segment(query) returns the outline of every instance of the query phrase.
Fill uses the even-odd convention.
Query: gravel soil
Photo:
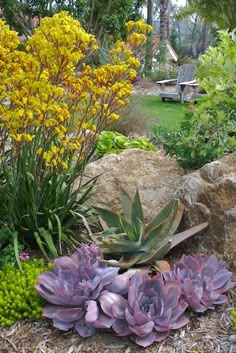
[[[86,339],[80,338],[77,334],[70,332],[61,332],[51,326],[50,322],[45,320],[33,321],[28,320],[19,322],[9,328],[0,330],[0,353],[137,353],[141,352],[146,353],[236,353],[236,333],[232,329],[230,315],[230,310],[235,309],[236,297],[236,290],[229,292],[229,301],[227,304],[220,306],[215,310],[201,315],[191,314],[191,323],[187,326],[175,332],[163,343],[157,343],[145,349],[133,344],[129,339],[116,337],[113,333],[98,333],[94,336]]]

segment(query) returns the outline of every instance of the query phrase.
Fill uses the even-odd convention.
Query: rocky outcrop
[[[178,166],[175,160],[166,156],[160,151],[153,153],[137,149],[129,149],[117,155],[113,154],[107,155],[96,161],[90,164],[86,167],[85,174],[86,178],[91,178],[95,176],[100,175],[98,180],[96,196],[93,202],[98,206],[110,209],[119,212],[121,211],[120,191],[123,189],[133,196],[138,186],[145,217],[147,221],[152,219],[174,196],[175,191],[179,183],[181,178],[184,174],[184,170]]]
[[[163,152],[152,153],[140,150],[133,149],[125,151],[118,155],[108,155],[88,165],[85,171],[86,178],[91,178],[100,174],[97,186],[97,192],[92,204],[119,212],[121,211],[120,190],[124,189],[133,196],[138,186],[146,220],[151,220],[173,197],[179,197],[184,203],[186,207],[183,221],[181,225],[184,229],[208,221],[210,226],[200,235],[196,235],[179,246],[182,252],[206,252],[210,254],[214,253],[228,261],[232,269],[236,271],[236,152],[220,160],[207,164],[199,170],[184,176],[184,170],[179,167],[174,159],[164,156]]]
[[[184,220],[186,227],[195,225],[205,221],[209,221],[209,226],[205,232],[205,236],[196,236],[187,243],[194,251],[198,250],[202,252],[215,253],[219,255],[229,262],[232,269],[236,270],[236,152],[218,161],[207,164],[196,172],[183,177],[182,183],[177,189],[176,196],[180,198],[186,205]]]

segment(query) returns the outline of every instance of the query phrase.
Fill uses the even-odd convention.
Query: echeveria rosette
[[[97,301],[90,302],[87,312],[86,319],[87,323],[90,323],[93,327],[103,329],[111,329],[113,324],[118,320],[124,320],[125,316],[124,315],[128,302],[126,298],[128,297],[128,293],[132,277],[137,270],[130,270],[120,275],[117,275],[114,279],[110,284],[106,286],[106,290],[103,291],[98,298]],[[125,336],[129,335],[131,332],[125,323],[125,330],[122,335]]]
[[[215,305],[227,302],[227,296],[222,294],[236,286],[234,282],[231,279],[232,273],[227,270],[224,262],[218,261],[217,257],[214,255],[208,257],[200,256],[184,256],[174,266],[173,271],[167,272],[163,274],[165,279],[177,279],[182,287],[182,292],[183,296],[193,311],[198,312],[203,312],[209,309],[214,309]]]
[[[183,314],[188,305],[184,300],[180,300],[181,290],[179,283],[175,280],[164,281],[161,275],[157,275],[152,278],[148,275],[146,271],[137,271],[131,278],[127,297],[107,291],[102,293],[98,299],[102,313],[109,317],[113,318],[112,328],[118,336],[129,336],[137,344],[141,346],[146,347],[150,345],[154,342],[161,342],[167,337],[172,330],[180,328],[189,323],[189,319]],[[102,323],[102,318],[98,317],[97,323]]]
[[[77,333],[83,337],[88,337],[96,333],[96,328],[86,321],[86,316],[89,316],[94,303],[102,292],[110,284],[111,284],[117,275],[119,269],[108,267],[106,264],[102,264],[98,261],[102,254],[96,245],[82,245],[75,253],[72,257],[62,257],[55,260],[53,272],[45,272],[38,277],[38,284],[36,288],[38,292],[43,298],[47,300],[49,304],[43,309],[43,316],[52,319],[54,327],[65,331],[74,328]]]

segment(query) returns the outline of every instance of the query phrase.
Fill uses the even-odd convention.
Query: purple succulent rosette
[[[146,347],[150,345],[154,342],[161,342],[167,337],[172,330],[180,328],[189,323],[189,319],[183,314],[188,305],[184,300],[180,300],[181,290],[179,283],[175,280],[164,281],[161,275],[157,275],[152,278],[148,276],[147,271],[137,271],[130,280],[127,299],[123,296],[117,293],[113,293],[108,291],[103,292],[98,299],[101,310],[106,316],[113,319],[112,328],[118,336],[129,336],[137,344],[141,346]],[[98,317],[97,323],[101,325],[102,319]]]
[[[215,305],[227,302],[227,296],[222,294],[230,289],[234,288],[236,283],[231,280],[232,273],[227,270],[224,262],[219,261],[215,255],[207,257],[201,256],[184,256],[174,266],[173,271],[164,273],[163,275],[166,280],[173,279],[177,279],[182,287],[182,294],[186,301],[193,311],[198,312],[203,312],[209,309],[214,309]]]
[[[111,284],[117,275],[119,268],[109,267],[105,264],[103,264],[98,261],[101,256],[101,252],[96,245],[82,245],[75,253],[72,257],[61,257],[55,260],[53,272],[46,271],[38,277],[38,284],[35,288],[41,296],[49,303],[43,310],[43,316],[53,320],[54,327],[64,331],[74,328],[77,333],[83,337],[88,337],[96,333],[96,328],[87,321],[85,317],[89,318],[94,310],[94,302],[110,283]]]

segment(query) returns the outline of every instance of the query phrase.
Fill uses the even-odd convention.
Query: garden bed
[[[0,328],[1,353],[82,353],[96,352],[97,353],[136,353],[140,352],[149,353],[236,353],[236,338],[232,331],[230,336],[231,327],[230,312],[234,307],[236,296],[236,290],[229,292],[229,303],[218,307],[215,311],[209,311],[205,314],[200,315],[192,314],[191,323],[182,329],[177,331],[164,342],[155,344],[145,349],[139,347],[126,338],[117,337],[112,333],[98,333],[94,336],[86,339],[81,338],[79,335],[68,332],[63,333],[56,329],[52,328],[51,324],[45,320],[33,321],[27,320],[18,322],[10,328],[6,329]]]

